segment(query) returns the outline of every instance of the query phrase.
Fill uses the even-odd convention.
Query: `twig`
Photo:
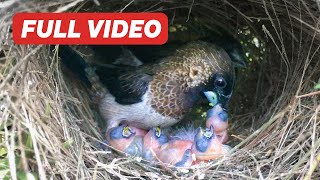
[[[191,5],[190,6],[187,18],[186,22],[190,21],[189,20],[192,9],[192,8],[194,4],[194,0],[193,0]]]
[[[84,1],[82,0],[75,0],[77,1],[73,1],[73,2],[68,4],[68,5],[62,7],[56,10],[55,13],[58,13],[65,12],[69,9],[75,6],[80,2]]]
[[[320,91],[315,91],[317,92],[314,92],[302,95],[298,96],[296,96],[296,98],[309,97],[309,96],[320,95]]]
[[[0,8],[5,8],[15,3],[16,0],[8,0],[10,1],[0,2]]]
[[[302,179],[307,180],[311,179],[311,177],[313,173],[317,167],[320,161],[320,152],[316,157],[312,163],[311,167],[308,172],[306,176]]]
[[[38,169],[38,171],[40,179],[46,179],[46,175],[42,162],[40,153],[38,147],[37,140],[35,136],[37,134],[35,129],[32,127],[32,123],[30,118],[25,107],[23,105],[22,108],[25,118],[26,122],[26,126],[28,129],[30,133],[31,140],[32,140],[33,149],[35,156],[34,154],[37,163]]]
[[[287,106],[286,108],[270,119],[267,123],[263,124],[263,126],[257,130],[244,140],[229,151],[230,154],[234,152],[238,149],[243,145],[259,134],[261,132],[262,132],[266,129],[275,121],[279,118],[283,116],[284,116],[284,115],[287,111],[288,108],[290,108],[290,106]]]
[[[285,178],[287,179],[291,179],[293,174],[301,164],[305,163],[305,160],[311,155],[311,151],[308,151],[303,157],[299,159],[299,160],[292,168],[289,172],[288,174],[290,174]],[[316,147],[320,146],[320,140],[319,138],[315,144],[315,148]]]
[[[29,57],[37,52],[38,52],[38,51],[42,46],[43,45],[39,45],[24,57],[11,69],[8,75],[6,75],[6,78],[5,78],[0,86],[0,90],[1,89],[4,87],[8,80],[12,78],[12,77],[17,71],[24,62],[27,62]]]
[[[232,4],[226,0],[224,0],[224,4],[225,3],[231,7],[246,19],[250,22],[252,23],[253,22],[249,17],[244,14],[237,8]]]
[[[133,0],[131,1],[120,10],[120,12],[123,12],[128,6],[132,4],[135,0]]]
[[[11,132],[10,134],[9,132],[6,125],[4,127],[5,134],[4,139],[5,137],[5,143],[7,150],[7,156],[9,165],[10,173],[12,179],[15,180],[17,179],[17,173],[16,175],[17,170],[16,163],[15,164],[15,159],[16,159],[14,151],[15,149],[15,145],[14,141],[15,137],[15,133]],[[15,127],[15,122],[12,128],[14,129]],[[13,129],[12,131],[14,131]]]

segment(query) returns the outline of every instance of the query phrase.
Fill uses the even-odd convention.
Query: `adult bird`
[[[106,92],[99,101],[99,109],[102,116],[107,122],[107,129],[115,127],[122,123],[145,129],[149,129],[153,127],[168,127],[173,125],[180,121],[202,97],[206,97],[211,102],[215,102],[225,108],[232,94],[235,76],[233,63],[226,52],[221,48],[213,44],[201,41],[187,43],[187,44],[177,49],[172,55],[165,57],[154,63],[137,66],[103,65],[87,64],[83,58],[66,46],[62,46],[59,50],[59,55],[66,66],[79,75],[81,79],[89,85],[93,86],[90,74],[94,74],[99,78],[99,82],[106,88]]]

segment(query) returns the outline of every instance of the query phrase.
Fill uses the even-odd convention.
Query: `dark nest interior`
[[[8,0],[0,2],[0,80],[0,119],[0,178],[24,178],[29,177],[63,179],[107,179],[120,178],[159,179],[186,178],[206,179],[210,178],[229,179],[320,179],[320,133],[320,91],[319,16],[320,5],[317,1],[309,0],[292,1],[288,0],[248,0],[148,1],[141,0],[123,1],[109,1],[57,0],[53,1],[37,0],[23,1]],[[120,156],[108,151],[103,151],[99,145],[104,139],[101,126],[96,122],[99,116],[90,96],[90,91],[80,82],[69,76],[68,72],[63,68],[57,54],[52,52],[47,45],[17,45],[13,43],[11,34],[12,16],[20,11],[27,12],[165,12],[169,17],[169,46],[172,39],[183,43],[209,37],[211,32],[217,32],[220,28],[231,34],[242,43],[248,60],[246,68],[238,69],[236,85],[230,106],[230,121],[229,134],[231,138],[229,143],[233,148],[229,154],[220,159],[188,169],[179,170],[153,167],[136,158]],[[200,118],[201,108],[197,114],[191,118]]]

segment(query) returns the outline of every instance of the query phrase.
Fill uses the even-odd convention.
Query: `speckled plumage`
[[[163,60],[159,65],[156,73],[153,77],[153,79],[150,83],[150,93],[152,98],[149,102],[153,108],[163,115],[173,117],[178,119],[183,117],[183,115],[189,111],[197,99],[195,96],[200,96],[199,91],[205,86],[210,85],[210,79],[214,73],[219,73],[223,74],[228,73],[232,75],[233,68],[228,56],[223,50],[211,44],[200,42],[193,42],[178,50],[174,55]]]
[[[165,127],[170,126],[178,122],[189,111],[202,95],[202,91],[207,90],[214,90],[213,80],[216,75],[224,76],[228,83],[228,87],[224,89],[215,89],[222,92],[220,93],[228,99],[231,95],[233,84],[234,69],[231,61],[225,51],[215,45],[203,42],[192,42],[178,49],[173,55],[163,59],[157,63],[150,65],[145,65],[138,67],[132,68],[119,74],[116,79],[104,78],[102,81],[106,86],[109,91],[101,101],[100,106],[100,112],[108,123],[109,127],[113,127],[124,121],[129,124],[142,128],[148,129],[156,126]],[[106,72],[101,69],[97,69],[97,73],[101,79],[102,74]]]

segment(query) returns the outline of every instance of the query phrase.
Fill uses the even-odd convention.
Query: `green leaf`
[[[69,139],[62,144],[63,146],[63,147],[67,148],[71,147],[72,143],[73,145],[74,140],[71,138]]]
[[[10,168],[6,169],[0,170],[0,179],[4,179],[8,174],[10,170],[8,169]]]
[[[1,159],[0,162],[0,170],[3,170],[9,168],[9,164],[7,158],[3,159]]]
[[[49,116],[51,113],[51,107],[49,103],[47,101],[45,111],[45,115]]]
[[[28,178],[27,177],[27,173],[22,171],[18,171],[17,174],[17,178],[20,180],[27,180]]]
[[[1,147],[0,150],[0,156],[3,156],[7,154],[7,149],[5,147]]]
[[[318,85],[317,83],[314,87],[315,90],[320,90],[320,82]]]
[[[34,173],[26,172],[22,171],[18,171],[17,174],[18,179],[21,180],[33,180],[38,179],[36,174]]]
[[[32,141],[30,133],[28,133],[27,140],[26,139],[26,144],[25,144],[28,149],[32,149],[33,147]]]
[[[169,32],[176,32],[177,31],[176,27],[172,26],[169,27]]]

